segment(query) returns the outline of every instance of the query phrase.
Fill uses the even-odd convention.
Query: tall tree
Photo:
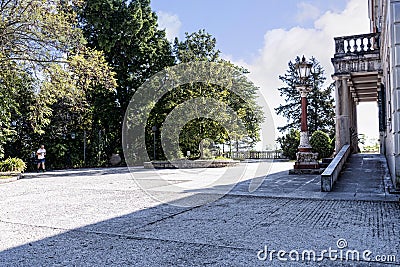
[[[26,84],[30,82],[29,78],[22,72],[20,72],[14,69],[6,69],[1,71],[0,78],[0,158],[3,158],[4,154],[4,144],[9,141],[15,134],[14,128],[15,124],[14,120],[15,116],[12,119],[12,115],[18,112],[19,105],[24,103],[19,102],[17,96],[19,92],[26,88]]]
[[[198,105],[194,105],[189,109],[185,110],[186,115],[191,113],[196,119],[187,122],[180,132],[179,144],[182,152],[190,150],[193,157],[200,156],[199,144],[205,139],[210,139],[217,143],[234,142],[245,140],[254,145],[259,139],[260,124],[264,120],[262,109],[256,104],[256,93],[258,88],[245,77],[248,71],[227,61],[222,60],[219,56],[220,52],[216,47],[216,39],[204,30],[200,30],[190,34],[186,33],[185,39],[181,41],[175,38],[173,50],[177,63],[206,62],[220,63],[218,68],[209,70],[209,65],[204,65],[206,69],[202,69],[201,65],[188,65],[184,68],[191,68],[192,73],[202,72],[206,73],[210,72],[211,76],[222,77],[229,76],[229,82],[234,84],[235,92],[222,85],[214,84],[210,81],[192,82],[179,86],[165,96],[153,109],[153,115],[149,120],[149,130],[152,125],[161,125],[169,113],[178,106],[194,99],[199,101]],[[212,118],[205,118],[200,116],[206,111],[200,109],[202,105],[208,106],[206,99],[212,99],[219,103],[221,112],[215,112]],[[231,126],[230,137],[222,124]],[[238,116],[233,118],[229,110],[233,111]],[[243,122],[243,129],[239,127],[239,121]],[[171,76],[183,74],[181,73],[171,73]],[[148,138],[148,148],[152,142]],[[158,150],[157,154],[163,152]]]
[[[318,130],[325,132],[330,136],[334,136],[334,100],[332,94],[334,86],[333,83],[324,88],[324,84],[326,80],[325,71],[318,61],[314,57],[311,58],[312,70],[309,82],[312,89],[311,90],[307,97],[308,105],[307,113],[308,125],[308,130],[310,134]],[[300,94],[296,88],[296,85],[299,84],[299,78],[294,65],[301,60],[298,56],[293,63],[291,60],[288,64],[288,69],[284,75],[279,76],[279,79],[287,85],[278,89],[285,102],[275,109],[277,114],[281,115],[287,119],[287,125],[278,128],[281,133],[291,129],[299,129],[301,118],[301,98]]]
[[[174,43],[173,51],[176,59],[178,63],[192,62],[196,61],[200,61],[217,62],[221,60],[219,57],[220,55],[220,51],[216,49],[216,38],[212,37],[212,35],[208,33],[203,29],[202,29],[197,32],[191,33],[185,33],[185,40],[181,41],[177,38],[175,38]]]
[[[116,73],[118,84],[115,92],[103,94],[101,102],[95,97],[92,103],[99,129],[104,129],[109,139],[109,152],[113,152],[121,148],[121,131],[123,118],[130,100],[137,89],[150,77],[166,67],[175,64],[171,52],[171,47],[165,36],[165,32],[157,28],[157,16],[151,9],[150,0],[87,0],[80,11],[80,24],[91,47],[104,51],[107,61]]]
[[[1,15],[0,26],[0,80],[2,85],[0,91],[5,92],[0,95],[0,103],[9,102],[8,107],[20,107],[16,110],[6,109],[6,116],[1,116],[2,132],[0,138],[0,151],[5,139],[3,132],[14,132],[10,125],[10,115],[25,113],[21,116],[13,116],[22,121],[14,121],[16,125],[24,125],[39,134],[45,133],[45,129],[51,122],[54,111],[52,106],[60,99],[71,96],[80,101],[85,101],[86,94],[90,92],[96,87],[102,87],[110,91],[115,87],[115,80],[112,72],[105,61],[101,52],[85,47],[86,42],[80,29],[76,27],[77,23],[76,8],[81,4],[80,0],[65,1],[61,0],[9,0],[0,2],[0,9]],[[10,105],[25,94],[28,108],[17,105]]]

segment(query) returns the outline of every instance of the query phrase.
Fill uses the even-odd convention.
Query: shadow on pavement
[[[327,197],[331,193],[325,193],[318,199],[312,199],[306,195],[319,194],[318,176],[309,175],[303,176],[289,175],[285,172],[278,172],[265,178],[261,176],[254,179],[264,179],[260,187],[253,193],[246,192],[251,180],[237,184],[229,194],[211,203],[189,208],[178,207],[166,204],[159,204],[127,214],[77,228],[69,228],[62,225],[64,220],[68,221],[69,215],[65,214],[63,219],[47,225],[35,225],[35,221],[29,221],[16,223],[0,220],[2,240],[6,236],[23,240],[27,243],[0,252],[0,266],[7,266],[141,266],[266,266],[281,266],[281,262],[274,256],[272,261],[260,261],[256,254],[267,245],[274,250],[312,249],[319,251],[335,246],[338,238],[346,238],[351,248],[362,250],[369,249],[375,252],[388,253],[399,250],[400,217],[395,215],[400,211],[400,204],[393,202],[346,200],[335,201]],[[210,188],[204,192],[187,191],[193,194],[189,196],[181,195],[189,203],[195,203],[219,193],[221,188]],[[314,261],[293,262],[294,266],[317,266]],[[360,266],[380,266],[379,263],[373,263],[349,261],[345,264],[360,264]],[[101,170],[93,174],[83,172],[83,175],[115,174],[114,170]],[[325,257],[328,266],[345,266],[339,261],[331,261]],[[132,206],[146,198],[142,195],[133,198]],[[121,173],[127,173],[128,169],[120,168]],[[101,199],[103,195],[99,194],[94,197]],[[170,194],[161,190],[158,194]],[[68,173],[59,176],[71,177]],[[52,214],[47,214],[51,222]],[[80,204],[84,207],[85,201]]]

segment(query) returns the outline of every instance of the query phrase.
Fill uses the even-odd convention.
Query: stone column
[[[358,153],[358,134],[357,115],[357,104],[359,103],[354,100],[356,99],[352,99],[351,103],[352,111],[351,121],[352,137],[351,144],[353,149],[353,153]]]
[[[335,154],[339,153],[340,147],[339,128],[339,120],[338,120],[341,108],[341,101],[339,91],[341,86],[340,81],[338,76],[332,76],[332,77],[335,81]]]
[[[350,120],[349,116],[350,104],[351,99],[350,98],[350,94],[348,84],[348,80],[349,76],[334,76],[335,81],[336,107],[336,134],[335,153],[338,153],[343,146],[350,143],[350,124],[349,120]]]

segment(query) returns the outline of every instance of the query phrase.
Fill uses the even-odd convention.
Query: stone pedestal
[[[296,163],[295,161],[294,169],[319,169],[319,164],[317,160],[318,156],[318,153],[308,152],[298,152],[297,154],[296,152],[297,159]]]
[[[296,153],[297,161],[295,162],[294,169],[319,169],[319,164],[317,160],[318,158],[318,153],[314,153],[312,152],[312,148],[309,142],[309,139],[307,130],[307,126],[302,126],[302,130],[300,133],[300,144],[298,148],[299,152]],[[305,119],[301,121],[306,121],[306,119]]]

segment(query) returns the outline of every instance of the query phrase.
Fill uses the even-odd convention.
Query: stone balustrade
[[[379,52],[379,41],[380,33],[371,33],[369,34],[356,35],[350,36],[338,37],[334,38],[335,42],[335,57],[337,56],[349,54],[362,54],[369,53],[373,51]]]
[[[335,42],[335,54],[332,60],[335,71],[335,75],[346,75],[352,72],[381,72],[380,47],[380,33],[370,33],[367,34],[347,36],[334,38]]]
[[[230,156],[229,152],[224,155],[228,158],[232,157],[234,159],[243,159],[241,160],[248,159],[280,159],[284,158],[281,150],[271,150],[269,151],[242,151],[236,152],[238,151],[234,151],[230,152],[232,153]]]

